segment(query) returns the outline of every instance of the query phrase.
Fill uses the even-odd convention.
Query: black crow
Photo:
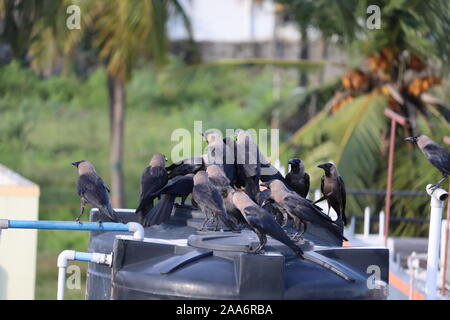
[[[229,228],[232,230],[236,230],[236,228],[228,216],[224,204],[223,199],[220,194],[220,193],[216,188],[209,180],[207,173],[202,170],[195,174],[194,179],[194,184],[192,194],[193,198],[200,209],[206,216],[206,218],[203,224],[201,229],[204,229],[209,220],[212,218],[216,221],[216,230],[218,227],[219,219]]]
[[[341,218],[345,226],[347,223],[347,219],[345,214],[346,202],[346,193],[344,181],[340,175],[335,165],[331,163],[325,163],[318,166],[319,168],[323,169],[325,173],[321,179],[321,191],[323,195],[319,200],[315,201],[315,203],[319,202],[326,199],[328,203],[328,206],[333,208],[336,212],[339,218]]]
[[[306,231],[308,222],[327,229],[337,237],[342,240],[347,240],[341,233],[338,226],[326,215],[321,210],[318,206],[314,205],[311,201],[304,198],[289,189],[279,180],[274,180],[260,184],[270,189],[270,194],[269,199],[275,203],[291,217],[296,225],[303,224],[304,229],[300,236]]]
[[[83,160],[81,161],[72,162],[72,165],[77,166],[79,176],[77,182],[77,190],[80,197],[80,213],[76,220],[79,221],[84,211],[84,207],[87,203],[99,209],[100,213],[106,216],[114,222],[118,222],[117,217],[110,203],[108,192],[110,191],[105,185],[102,179],[97,174],[93,165],[88,161]]]
[[[166,185],[168,181],[168,175],[165,168],[165,164],[167,160],[165,156],[161,154],[155,154],[152,158],[149,165],[144,170],[141,177],[140,196],[140,202],[136,210],[136,214],[138,214],[141,223],[144,227],[148,226],[149,222],[147,216],[150,212],[154,206],[155,192],[157,191]]]
[[[289,160],[288,164],[291,166],[290,171],[286,176],[286,181],[289,188],[297,193],[304,198],[306,198],[308,194],[310,186],[310,179],[309,175],[305,172],[304,165],[303,161],[297,158],[294,158]]]
[[[443,176],[443,178],[433,185],[433,191],[438,188],[447,179],[450,174],[450,153],[445,149],[433,141],[428,137],[424,135],[417,135],[419,136],[409,137],[404,140],[407,141],[414,142],[424,154],[431,164],[439,170]]]

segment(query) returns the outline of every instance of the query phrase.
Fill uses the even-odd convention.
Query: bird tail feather
[[[141,219],[141,223],[144,227],[148,227],[154,225],[158,225],[164,222],[168,221],[171,215],[175,200],[175,196],[169,195],[162,195],[160,200],[155,207],[148,211],[148,213]]]
[[[119,221],[116,214],[111,205],[112,204],[109,204],[103,207],[99,208],[100,213],[106,216],[114,222],[119,222]]]

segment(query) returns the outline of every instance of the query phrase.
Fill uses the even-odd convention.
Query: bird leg
[[[287,225],[288,221],[288,214],[286,210],[279,205],[275,203],[272,203],[272,206],[276,209],[277,209],[280,214],[281,212],[281,217],[280,224],[283,228],[284,227]]]
[[[266,235],[262,234],[262,233],[255,229],[254,230],[254,231],[257,235],[259,239],[260,243],[257,248],[256,248],[254,252],[258,254],[260,253],[264,253],[263,249],[267,242],[267,238]]]
[[[295,218],[299,220],[295,220],[294,223],[295,224],[297,229],[301,228],[300,227],[300,224],[303,225],[303,229],[302,232],[297,232],[290,237],[292,241],[298,242],[299,240],[303,240],[303,235],[306,231],[307,230],[307,226],[306,222],[303,221],[297,218]]]
[[[181,197],[181,202],[180,204],[176,203],[174,205],[176,206],[174,207],[181,208],[194,209],[194,207],[189,205],[186,205],[185,202],[188,196],[188,195]]]
[[[216,224],[215,225],[215,230],[213,231],[218,231],[219,227],[218,229],[219,224],[219,220],[215,215],[214,220]]]
[[[186,198],[187,200],[187,195],[185,196],[183,196],[181,200],[181,205],[184,206],[185,204]]]
[[[80,219],[84,212],[84,208],[86,203],[82,198],[80,201],[80,214],[76,217],[75,221],[78,222],[80,222]]]
[[[431,190],[432,188],[432,193],[438,188],[439,188],[444,181],[448,178],[448,175],[443,175],[443,178],[438,181],[439,182],[435,184],[430,187]]]
[[[206,217],[204,220],[204,221],[200,229],[202,232],[205,228],[208,221],[209,223],[210,217]]]
[[[315,204],[324,200],[327,199],[327,196],[323,195],[325,196],[323,196],[319,199],[315,201],[314,200],[314,204]]]

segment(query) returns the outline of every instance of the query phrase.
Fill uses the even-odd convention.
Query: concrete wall
[[[34,299],[35,287],[36,263],[37,237],[37,230],[6,229],[1,231],[0,240],[0,299],[5,299],[9,300],[16,299]],[[29,181],[0,165],[0,219],[33,220],[38,220],[39,191],[39,187]]]

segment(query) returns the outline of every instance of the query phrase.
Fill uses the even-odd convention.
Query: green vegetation
[[[347,70],[340,79],[309,86],[306,72],[318,70],[326,62],[262,59],[247,59],[200,62],[193,46],[184,53],[194,65],[188,66],[166,55],[168,45],[165,28],[168,12],[180,13],[189,33],[190,25],[177,1],[78,1],[83,11],[82,31],[69,33],[65,26],[65,7],[72,1],[34,0],[20,1],[0,0],[0,40],[10,45],[15,61],[0,68],[0,162],[39,184],[41,188],[40,219],[71,220],[78,214],[79,200],[75,190],[76,170],[69,164],[75,160],[88,159],[94,163],[98,172],[112,188],[114,204],[132,208],[136,206],[141,172],[154,152],[163,152],[169,157],[175,143],[169,140],[174,129],[184,128],[192,132],[195,120],[203,120],[203,128],[267,128],[280,122],[282,148],[280,154],[283,165],[292,155],[304,159],[315,188],[322,173],[315,166],[320,162],[335,160],[349,189],[384,189],[386,181],[387,138],[389,134],[389,121],[382,113],[386,107],[408,118],[408,126],[398,129],[393,182],[393,190],[422,190],[426,183],[437,181],[439,175],[419,152],[403,142],[403,136],[421,133],[430,134],[439,144],[450,129],[450,101],[448,75],[450,51],[450,6],[447,0],[426,1],[420,0],[276,0],[282,6],[278,13],[282,18],[296,23],[303,38],[301,57],[307,60],[308,30],[313,26],[327,44],[337,43],[348,56]],[[88,235],[80,232],[39,231],[37,299],[54,298],[56,283],[56,255],[63,249],[86,250]],[[394,198],[392,212],[394,216],[425,217],[428,213],[425,198]],[[347,212],[358,216],[369,203],[375,211],[383,208],[385,198],[370,196],[349,196]],[[365,27],[368,5],[378,5],[381,9],[382,28],[376,31]],[[395,235],[423,235],[427,231],[424,225],[400,224],[391,226]],[[281,100],[273,101],[274,69],[281,72]],[[72,57],[92,59],[89,65],[73,63]],[[69,298],[83,298],[82,291],[69,293]],[[304,90],[292,91],[300,83]],[[423,168],[420,173],[410,168]],[[298,80],[297,70],[303,72]]]

